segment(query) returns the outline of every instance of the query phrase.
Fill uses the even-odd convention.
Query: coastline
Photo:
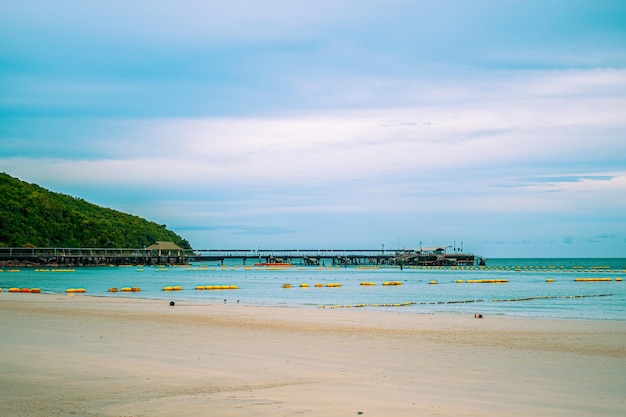
[[[587,416],[621,416],[625,407],[622,390],[626,379],[626,323],[616,322],[485,317],[412,314],[344,309],[331,310],[284,307],[263,307],[216,303],[177,303],[173,307],[161,300],[39,294],[0,294],[1,367],[0,386],[0,414],[19,416],[59,415],[108,416],[240,415],[273,416],[301,414],[315,416],[374,415]]]

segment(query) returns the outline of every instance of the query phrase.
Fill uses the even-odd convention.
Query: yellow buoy
[[[118,292],[118,288],[114,287],[110,287],[112,288],[109,288],[108,292]]]
[[[195,290],[204,290],[206,289],[205,286],[201,286],[199,285],[195,287]]]
[[[437,281],[436,280],[432,280],[428,283],[432,285],[437,284]]]
[[[286,283],[285,285],[284,283],[282,287],[285,288],[290,288],[292,287],[291,284]]]
[[[180,286],[172,286],[172,290],[175,291],[181,291],[182,289],[182,287]]]
[[[173,289],[173,287],[171,286],[165,286],[163,289],[163,291],[172,291]]]
[[[309,284],[307,283],[301,283],[300,286],[302,288],[308,288],[309,286]]]
[[[555,282],[554,281],[554,279],[550,278],[549,278],[545,281],[549,283]]]

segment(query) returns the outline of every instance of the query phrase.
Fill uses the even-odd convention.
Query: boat
[[[254,266],[257,267],[265,267],[280,268],[293,267],[295,266],[290,263],[272,262],[264,262],[260,263],[255,263]]]

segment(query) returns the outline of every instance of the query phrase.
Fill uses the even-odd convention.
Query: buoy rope
[[[449,304],[472,303],[483,302],[486,300],[457,300],[453,301],[414,302],[393,303],[375,304],[367,304],[339,305],[321,305],[320,308],[327,308],[331,309],[342,308],[351,308],[374,307],[402,307],[412,305],[432,305]]]
[[[606,297],[613,296],[613,294],[590,294],[588,295],[580,295],[558,296],[537,296],[520,298],[508,299],[494,299],[493,302],[507,302],[526,301],[540,299],[566,299],[579,298],[602,297]]]

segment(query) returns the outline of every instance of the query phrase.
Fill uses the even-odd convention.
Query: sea
[[[9,294],[10,290],[39,288],[41,292],[73,297],[87,296],[156,299],[168,303],[230,303],[261,306],[335,309],[344,308],[375,310],[413,314],[438,314],[529,317],[539,318],[625,321],[626,315],[626,258],[511,259],[490,259],[485,267],[371,267],[297,266],[282,268],[256,267],[234,262],[229,264],[197,263],[186,266],[128,266],[61,268],[4,268],[0,274],[0,297],[18,297],[22,294]]]

